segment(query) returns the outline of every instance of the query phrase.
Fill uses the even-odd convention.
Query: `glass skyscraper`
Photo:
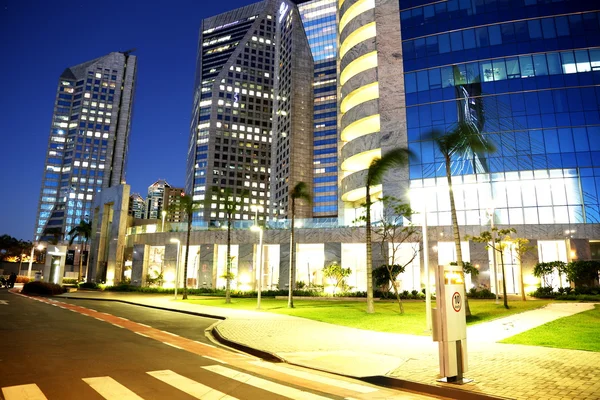
[[[136,57],[126,52],[114,52],[105,56],[66,69],[59,78],[45,163],[34,236],[36,241],[50,239],[53,235],[44,233],[53,227],[63,233],[65,240],[69,239],[67,233],[83,219],[90,220],[94,194],[105,188],[121,184],[124,180],[130,129],[137,61]]]
[[[452,169],[457,187],[455,194],[460,225],[480,225],[486,218],[486,208],[495,208],[495,222],[503,225],[599,223],[600,157],[600,23],[599,3],[583,1],[499,0],[480,2],[453,0],[433,4],[423,1],[400,0],[401,32],[407,114],[407,130],[409,146],[418,156],[419,161],[410,165],[411,188],[424,190],[445,180],[443,160],[432,141],[425,140],[424,135],[432,129],[446,130],[458,121],[467,121],[496,147],[497,151],[487,154],[459,154],[453,159]],[[429,194],[429,224],[450,225],[447,194]]]
[[[338,188],[337,183],[338,176],[337,153],[338,145],[337,128],[337,41],[336,0],[314,0],[298,6],[314,60],[314,122],[313,159],[314,167],[313,190],[313,217],[337,217]]]

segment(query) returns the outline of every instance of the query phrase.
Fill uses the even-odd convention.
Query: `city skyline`
[[[119,13],[109,15],[112,26],[100,35],[98,30],[86,30],[86,16],[93,11],[92,5],[84,4],[77,7],[67,6],[66,2],[52,3],[36,2],[33,14],[26,6],[10,0],[0,8],[0,31],[4,37],[13,39],[2,42],[2,51],[14,60],[0,66],[8,95],[0,97],[0,105],[6,117],[0,129],[4,152],[0,158],[0,167],[4,172],[1,182],[5,190],[0,218],[2,234],[7,234],[23,240],[32,240],[48,136],[51,123],[58,76],[67,68],[105,55],[111,52],[135,49],[132,54],[138,57],[138,75],[133,113],[126,181],[132,188],[132,192],[145,192],[149,184],[159,179],[165,179],[179,187],[183,187],[185,176],[185,160],[192,99],[196,49],[201,19],[255,2],[251,0],[240,0],[219,4],[202,4],[190,1],[181,1],[168,8],[148,7],[137,1],[120,4],[107,2],[105,10],[119,9]],[[159,153],[161,162],[147,155]],[[70,41],[70,35],[76,31],[77,38]],[[164,93],[172,93],[167,100],[163,100]]]

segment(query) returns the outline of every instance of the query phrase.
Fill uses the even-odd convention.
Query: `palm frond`
[[[381,158],[377,158],[372,161],[369,167],[367,175],[367,185],[372,186],[380,183],[385,173],[391,168],[398,168],[407,165],[409,160],[412,156],[412,154],[408,149],[402,148],[397,148],[385,153]]]
[[[312,200],[312,197],[307,184],[306,183],[301,181],[296,184],[292,190],[290,194],[290,196],[294,199],[299,199],[304,200],[311,204]]]

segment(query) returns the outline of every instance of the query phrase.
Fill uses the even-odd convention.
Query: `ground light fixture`
[[[171,238],[170,241],[172,243],[177,243],[177,251],[176,264],[175,281],[174,298],[177,299],[177,293],[179,278],[179,259],[180,247],[181,243],[179,239],[173,238]]]

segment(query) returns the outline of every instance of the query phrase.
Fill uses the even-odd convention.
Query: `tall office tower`
[[[313,161],[314,167],[313,190],[313,217],[337,217],[338,193],[338,169],[337,156],[338,140],[337,133],[337,41],[336,0],[314,0],[298,6],[314,60],[314,112]]]
[[[130,196],[129,201],[129,207],[128,214],[138,219],[144,219],[146,216],[146,203],[144,198],[138,193],[135,193]]]
[[[163,201],[162,209],[167,211],[167,214],[165,216],[167,222],[179,223],[186,221],[186,216],[184,210],[181,209],[181,198],[185,196],[185,192],[183,188],[165,187]]]
[[[47,230],[54,228],[65,234],[65,240],[69,239],[67,233],[83,219],[90,219],[94,194],[105,188],[121,184],[124,179],[131,120],[137,60],[130,52],[114,52],[97,59],[66,69],[59,78],[37,215],[34,240],[49,240],[53,235],[43,233]]]
[[[292,138],[287,149],[275,148],[286,153],[276,153],[281,162],[273,167],[283,170],[281,177],[289,180],[278,184],[281,198],[288,191],[286,186],[298,176],[289,161],[293,159],[290,150],[301,152],[306,159],[311,151],[311,143],[305,143],[294,148],[297,139],[310,138],[311,134],[307,121],[312,121],[308,103],[301,104],[312,92],[306,83],[312,77],[306,77],[303,88],[298,87],[300,76],[312,70],[312,58],[308,52],[299,47],[299,37],[304,34],[295,5],[287,1],[264,0],[202,21],[197,57],[197,64],[186,181],[186,192],[192,194],[195,200],[204,201],[206,196],[211,196],[210,208],[198,213],[199,220],[213,222],[225,220],[224,206],[213,190],[229,192],[244,203],[242,209],[234,215],[234,219],[248,220],[254,217],[251,205],[259,206],[259,219],[266,219],[271,205],[272,143],[277,143],[278,136]],[[274,103],[278,96],[275,92],[276,84],[287,94]],[[280,113],[274,113],[275,106]],[[298,60],[307,56],[307,60]],[[308,44],[304,38],[306,49]]]
[[[162,218],[161,213],[163,209],[163,205],[165,190],[172,187],[164,180],[160,179],[148,187],[148,192],[146,200],[146,219],[158,219]]]

